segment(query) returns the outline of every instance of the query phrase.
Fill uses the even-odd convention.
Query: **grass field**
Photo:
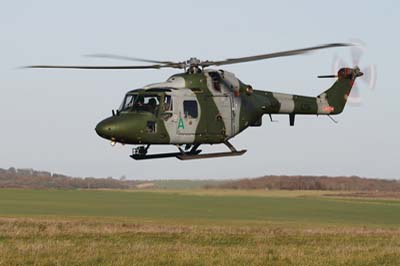
[[[400,265],[400,200],[324,197],[325,192],[239,191],[208,191],[204,190],[164,191],[116,191],[42,190],[0,190],[0,265],[232,265]]]

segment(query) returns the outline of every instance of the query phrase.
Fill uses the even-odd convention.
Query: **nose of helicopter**
[[[95,128],[96,133],[101,137],[107,139],[112,140],[116,137],[114,136],[115,132],[115,123],[114,119],[111,118],[107,118],[98,123]]]
[[[149,129],[147,125],[149,120],[154,120],[153,116],[149,114],[124,113],[109,117],[101,121],[96,125],[95,130],[98,135],[103,138],[109,140],[113,142],[117,142],[127,144],[134,144],[143,142],[146,137],[147,137]],[[154,133],[151,135],[154,136]]]

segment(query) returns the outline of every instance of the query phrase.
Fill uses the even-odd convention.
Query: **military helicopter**
[[[112,116],[98,123],[95,129],[98,135],[114,143],[137,145],[132,150],[131,158],[138,160],[174,157],[184,160],[233,156],[243,155],[247,150],[238,150],[228,141],[249,127],[261,127],[263,115],[268,114],[272,120],[272,114],[284,114],[289,116],[289,123],[291,127],[295,124],[295,115],[336,115],[342,112],[356,78],[364,75],[358,67],[340,69],[336,75],[319,76],[319,78],[337,78],[333,86],[315,97],[295,95],[260,90],[256,90],[250,85],[239,80],[234,74],[224,70],[207,69],[211,66],[220,66],[274,58],[298,55],[322,49],[351,46],[347,43],[332,43],[323,45],[294,50],[216,61],[204,61],[194,58],[181,62],[149,60],[108,54],[96,54],[91,56],[97,57],[145,62],[153,64],[147,65],[111,66],[73,66],[39,65],[28,66],[28,68],[98,69],[159,69],[168,68],[183,69],[184,72],[173,75],[164,82],[152,84],[127,92],[119,108],[112,111]],[[198,147],[205,144],[224,144],[229,148],[228,152],[203,153]],[[179,151],[170,153],[149,154],[150,145],[175,145]]]

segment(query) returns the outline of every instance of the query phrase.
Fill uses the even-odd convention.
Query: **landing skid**
[[[150,155],[144,154],[134,154],[130,155],[130,157],[136,160],[156,159],[167,158],[175,157],[179,158],[177,157],[183,154],[180,152],[176,152],[174,153],[169,153],[151,154]],[[202,151],[200,150],[198,150],[196,154],[191,155],[191,156],[195,156]]]
[[[215,153],[199,154],[195,155],[189,154],[180,154],[175,157],[179,159],[182,160],[187,160],[202,159],[213,158],[224,157],[235,156],[239,156],[245,153],[247,151],[245,150],[240,150],[242,151],[228,152],[221,152]]]
[[[187,151],[183,150],[180,146],[177,146],[180,152],[169,153],[151,154],[147,154],[148,148],[149,150],[150,145],[145,146],[147,147],[142,146],[133,150],[133,154],[129,156],[136,160],[158,159],[163,158],[170,158],[174,157],[183,160],[191,160],[200,159],[215,158],[222,157],[239,156],[245,154],[246,150],[237,151],[232,144],[227,141],[223,143],[232,151],[228,152],[221,152],[211,153],[199,154],[203,151],[198,149],[199,144],[194,145],[191,149]]]

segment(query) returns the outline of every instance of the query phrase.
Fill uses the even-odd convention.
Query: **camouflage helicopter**
[[[97,54],[92,56],[105,58],[129,60],[153,63],[149,65],[121,66],[73,66],[39,65],[29,66],[29,68],[103,69],[155,69],[170,68],[183,69],[184,72],[173,75],[164,82],[152,84],[127,92],[120,107],[112,112],[112,116],[98,123],[95,129],[98,135],[115,143],[137,145],[132,150],[132,158],[137,160],[174,157],[183,160],[243,155],[247,150],[238,150],[228,141],[249,127],[257,127],[261,126],[263,115],[268,114],[272,120],[272,114],[284,114],[289,116],[289,123],[291,127],[295,124],[295,115],[336,115],[342,112],[356,78],[364,75],[358,67],[340,69],[336,75],[318,76],[322,78],[337,78],[336,82],[331,87],[315,97],[295,95],[253,89],[251,85],[245,83],[238,79],[234,74],[224,70],[207,69],[211,66],[219,66],[302,54],[317,50],[338,47],[343,47],[353,45],[344,43],[332,43],[306,48],[246,57],[228,59],[219,61],[204,61],[194,58],[181,62],[159,61],[105,54]],[[178,152],[153,154],[148,153],[150,145],[169,144],[178,147]],[[201,153],[200,146],[205,144],[224,144],[229,148],[228,152]]]

